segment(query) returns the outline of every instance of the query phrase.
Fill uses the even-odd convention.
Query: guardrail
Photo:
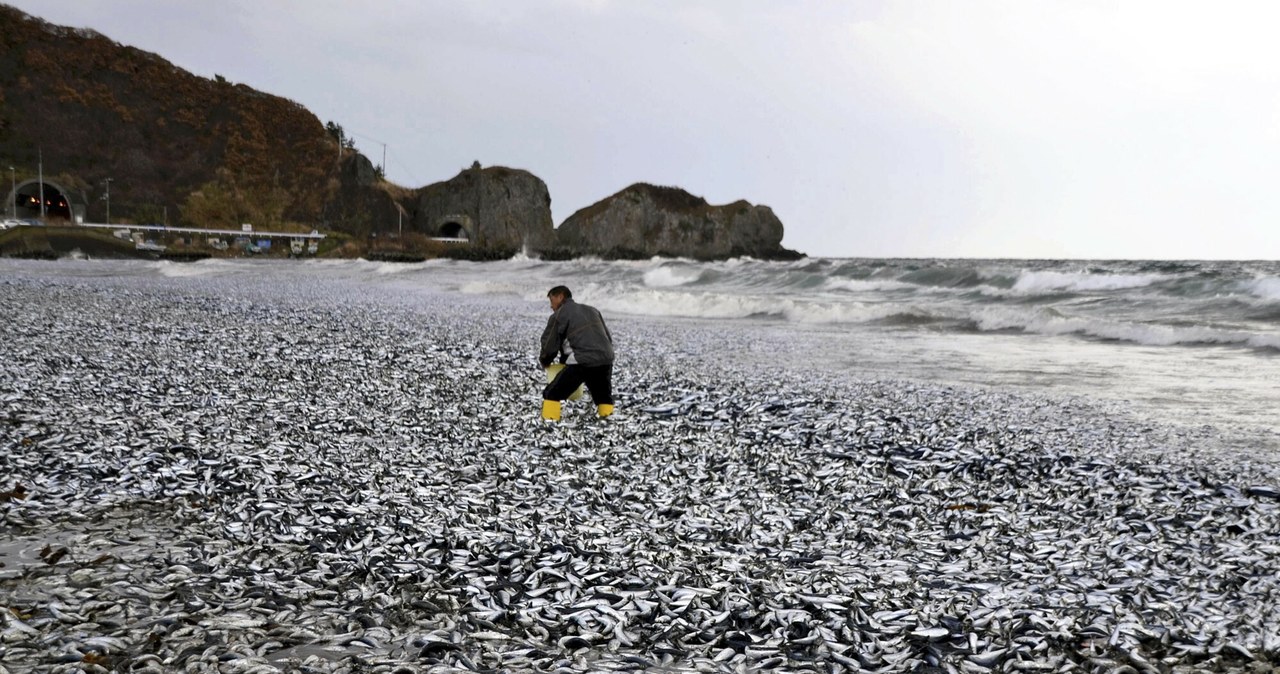
[[[314,231],[310,233],[290,232],[252,231],[225,229],[211,229],[184,227],[171,227],[160,225],[149,225],[84,223],[78,226],[93,228],[116,230],[130,230],[175,233],[187,233],[217,236],[245,237],[254,238],[281,238],[320,239],[326,238],[325,234]]]

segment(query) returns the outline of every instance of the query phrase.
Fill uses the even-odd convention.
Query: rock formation
[[[502,167],[481,168],[478,163],[449,180],[418,189],[413,220],[414,230],[436,237],[467,239],[475,246],[488,249],[517,251],[526,246],[533,250],[542,250],[555,244],[555,233],[550,210],[551,200],[546,183],[527,171]]]
[[[793,259],[801,255],[782,247],[783,225],[768,206],[754,206],[743,200],[720,206],[712,206],[703,199],[678,188],[662,187],[639,183],[575,213],[559,227],[558,236],[560,245],[576,253],[622,258],[662,256],[714,259],[748,256],[764,259]]]
[[[106,222],[106,186],[110,186],[111,221],[233,228],[248,222],[261,229],[321,230],[376,244],[396,232],[469,241],[484,260],[525,249],[550,256],[582,254],[622,257],[661,255],[718,258],[745,255],[764,258],[794,257],[799,254],[781,248],[782,226],[770,209],[742,201],[716,207],[679,189],[637,184],[573,215],[556,232],[546,183],[526,170],[475,165],[449,180],[414,189],[388,183],[333,122],[327,126],[298,103],[232,83],[220,76],[208,80],[180,69],[159,56],[117,43],[91,30],[59,27],[0,3],[0,157],[9,157],[19,182],[34,179],[42,158],[45,183],[56,183],[84,200],[86,222]]]
[[[405,232],[411,231],[408,216],[404,216],[399,212],[401,199],[392,193],[395,188],[389,184],[378,179],[373,165],[364,155],[353,152],[344,157],[339,167],[337,189],[332,190],[330,200],[326,203],[322,223],[335,230],[358,236],[384,237],[396,233],[401,226]]]

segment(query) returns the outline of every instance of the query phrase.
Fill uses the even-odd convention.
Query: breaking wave
[[[1092,338],[1125,342],[1150,346],[1234,345],[1258,349],[1280,350],[1280,334],[1270,335],[1249,331],[1202,325],[1174,325],[1103,318],[1064,315],[1052,309],[1029,311],[1019,311],[1002,307],[976,311],[971,322],[976,329],[983,332],[1014,331],[1047,335],[1078,335]]]
[[[615,261],[587,258],[558,262],[520,256],[507,261],[482,263],[442,259],[413,264],[350,260],[271,261],[215,259],[192,263],[158,262],[134,269],[169,278],[299,274],[321,280],[340,278],[371,284],[402,284],[418,292],[516,296],[541,312],[549,287],[568,284],[577,299],[611,312],[642,316],[721,320],[760,320],[820,326],[865,326],[869,329],[942,333],[1021,333],[1112,341],[1157,347],[1227,345],[1270,352],[1280,351],[1280,262],[1135,262],[804,259],[791,262],[767,262],[743,258],[718,262],[663,259]],[[84,263],[85,274],[91,273],[96,263]]]
[[[1048,291],[1057,291],[1088,292],[1125,290],[1148,287],[1166,280],[1170,277],[1158,274],[1101,274],[1049,271],[1023,272],[1012,286],[1013,291],[1024,293],[1038,293]]]
[[[645,286],[657,288],[677,287],[694,283],[702,278],[703,270],[696,268],[668,266],[661,266],[644,272],[642,279]]]
[[[1269,302],[1280,302],[1280,277],[1262,277],[1243,283],[1246,292],[1254,296]]]

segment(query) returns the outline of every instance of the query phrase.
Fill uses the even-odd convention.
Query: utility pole
[[[104,180],[106,186],[104,199],[106,203],[106,219],[105,224],[110,224],[110,184],[113,179],[109,177]]]
[[[44,192],[42,160],[42,148],[38,148],[38,174],[39,188],[40,210],[40,218],[42,222],[46,220],[46,210]]]
[[[475,221],[473,224],[475,231],[475,245],[482,245],[484,242],[482,219],[483,193],[482,190],[483,174],[480,162],[477,159],[472,166],[475,178],[475,194],[476,198],[475,215]]]
[[[12,219],[16,220],[16,203],[17,199],[16,190],[16,178],[15,167],[9,165],[9,170],[11,173],[11,193],[10,197],[11,215]]]

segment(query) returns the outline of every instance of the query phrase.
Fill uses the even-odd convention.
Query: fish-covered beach
[[[547,262],[523,258],[498,263],[209,260],[192,264],[91,260],[0,262],[0,674],[38,672],[840,672],[1273,672],[1280,662],[1280,268],[1276,263],[804,260],[793,262],[652,260]],[[537,338],[547,318],[546,289],[561,283],[604,313],[615,341],[617,414],[600,420],[587,400],[566,403],[561,423],[541,421]]]

